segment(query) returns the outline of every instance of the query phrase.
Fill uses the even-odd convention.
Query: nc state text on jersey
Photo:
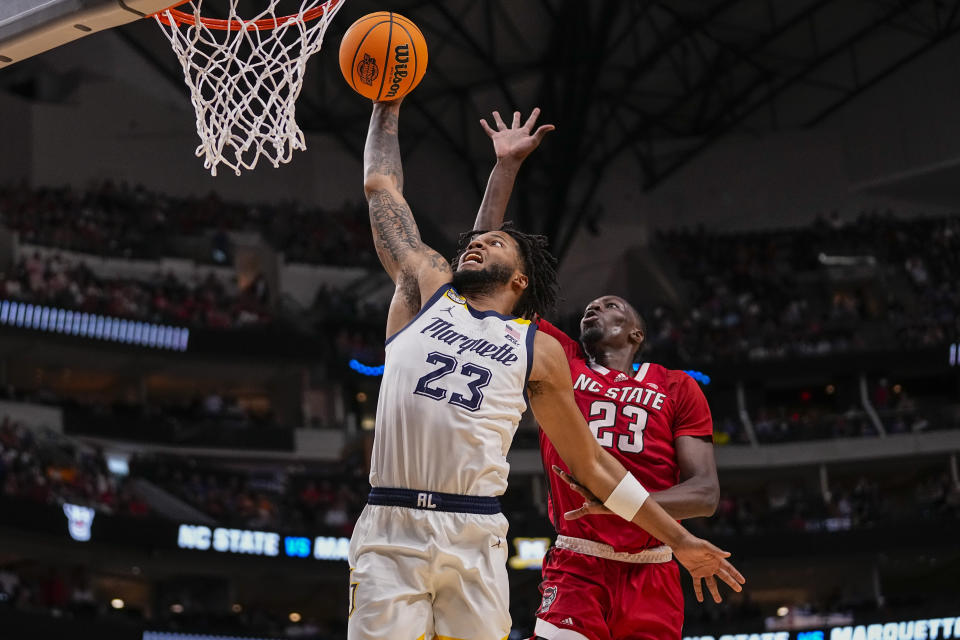
[[[472,338],[453,329],[453,323],[434,316],[430,324],[419,332],[456,348],[459,355],[469,351],[475,352],[482,357],[486,357],[505,365],[510,366],[519,359],[512,346],[505,344],[497,345],[480,338]]]
[[[613,400],[631,403],[645,407],[649,407],[661,411],[663,403],[667,396],[655,390],[638,386],[621,388],[613,387],[604,390],[601,384],[585,374],[581,374],[574,383],[574,390],[583,390],[602,395]]]

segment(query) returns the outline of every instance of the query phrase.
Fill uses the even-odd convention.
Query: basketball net
[[[172,7],[153,15],[169,39],[182,66],[196,114],[197,130],[201,142],[195,153],[204,160],[204,165],[215,177],[218,164],[224,164],[240,175],[242,169],[253,170],[262,155],[276,167],[291,160],[293,150],[306,148],[304,136],[295,119],[295,103],[301,91],[307,59],[321,48],[325,31],[346,0],[302,0],[299,11],[289,16],[277,16],[277,0],[265,0],[267,6],[255,18],[243,19],[236,14],[237,0],[229,0],[229,17],[225,20],[213,20],[200,15],[203,0],[189,0],[176,10]]]

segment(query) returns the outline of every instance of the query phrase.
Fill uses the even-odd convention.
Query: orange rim
[[[160,21],[169,26],[179,26],[184,23],[194,25],[198,22],[210,29],[227,31],[248,29],[261,30],[273,30],[299,17],[295,14],[280,17],[247,22],[232,20],[213,19],[200,17],[199,20],[192,14],[177,10],[174,8],[186,4],[191,0],[182,0],[165,9],[158,12],[148,17],[157,17]],[[304,13],[301,19],[308,21],[318,18],[344,0],[329,0],[321,5]]]

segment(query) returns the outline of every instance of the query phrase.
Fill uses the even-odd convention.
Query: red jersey
[[[676,485],[679,480],[679,469],[674,442],[678,436],[712,436],[712,418],[706,399],[696,382],[686,373],[650,363],[643,363],[636,374],[627,374],[590,363],[580,344],[547,321],[541,320],[538,329],[557,339],[566,353],[573,383],[576,402],[598,442],[651,492],[661,491]],[[550,488],[549,503],[550,518],[559,534],[601,542],[612,546],[616,551],[633,553],[663,544],[648,533],[616,516],[590,515],[574,520],[565,520],[563,513],[579,508],[584,500],[552,471],[552,464],[570,472],[542,430],[540,434],[541,453]]]

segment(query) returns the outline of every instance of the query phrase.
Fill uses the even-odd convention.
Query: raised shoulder
[[[545,384],[552,386],[572,386],[570,379],[570,371],[566,354],[559,341],[549,334],[537,331],[534,340],[533,364],[529,380],[529,387],[532,393]]]
[[[579,359],[582,360],[587,358],[579,342],[572,338],[563,331],[545,319],[541,318],[538,322],[538,330],[557,339],[567,356],[569,360]]]

